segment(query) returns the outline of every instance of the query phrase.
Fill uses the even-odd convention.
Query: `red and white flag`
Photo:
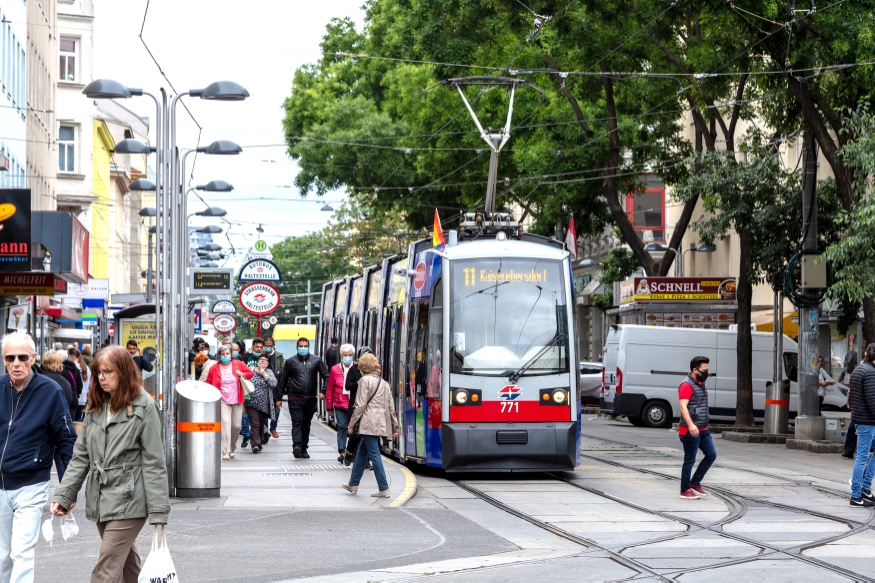
[[[572,259],[576,259],[578,254],[577,239],[573,215],[570,220],[565,241],[567,250],[571,253]]]

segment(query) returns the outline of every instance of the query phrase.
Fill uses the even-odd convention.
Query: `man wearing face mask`
[[[704,356],[696,356],[691,360],[690,367],[691,371],[679,388],[679,404],[681,412],[681,421],[677,430],[684,449],[684,459],[681,478],[681,489],[680,498],[688,500],[693,500],[708,496],[700,484],[716,458],[716,450],[708,427],[709,417],[709,407],[708,396],[705,384],[709,374],[709,359]],[[700,448],[704,456],[692,478],[690,475],[695,464],[696,453]]]
[[[309,353],[309,339],[302,337],[297,342],[297,354],[285,361],[276,394],[276,408],[282,408],[282,395],[287,393],[290,415],[292,420],[293,454],[295,458],[309,458],[307,451],[309,440],[310,427],[313,416],[317,412],[318,376],[327,381],[329,374],[329,369],[319,356]]]

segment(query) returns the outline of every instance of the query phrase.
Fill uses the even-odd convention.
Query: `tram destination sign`
[[[222,269],[200,268],[192,270],[190,287],[192,291],[207,292],[214,294],[228,294],[232,293],[233,281],[233,269]]]
[[[254,259],[243,265],[238,276],[239,282],[253,282],[257,281],[280,282],[282,281],[281,273],[278,267],[271,261],[267,259]]]
[[[280,299],[280,294],[276,287],[268,283],[259,282],[255,282],[246,285],[241,289],[239,297],[240,304],[243,309],[252,315],[258,317],[263,317],[273,312],[279,307]]]

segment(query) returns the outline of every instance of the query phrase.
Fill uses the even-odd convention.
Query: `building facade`
[[[27,184],[27,38],[27,5],[19,0],[0,0],[0,188],[25,188]]]
[[[33,210],[52,211],[56,209],[56,172],[57,156],[55,114],[55,101],[57,70],[56,59],[58,48],[56,0],[27,0],[27,51],[26,58],[27,80],[26,94],[27,98],[26,129],[27,138],[26,157],[27,186],[31,189]]]

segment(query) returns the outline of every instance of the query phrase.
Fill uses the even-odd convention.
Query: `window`
[[[60,56],[60,61],[59,80],[63,81],[74,82],[76,78],[76,72],[77,40],[68,38],[61,38],[59,42]]]
[[[647,242],[665,242],[664,214],[665,192],[663,188],[649,188],[643,191],[627,194],[626,205],[627,214],[639,237]]]
[[[59,172],[75,172],[75,147],[76,127],[68,125],[61,125],[59,131],[58,151],[59,155]]]

